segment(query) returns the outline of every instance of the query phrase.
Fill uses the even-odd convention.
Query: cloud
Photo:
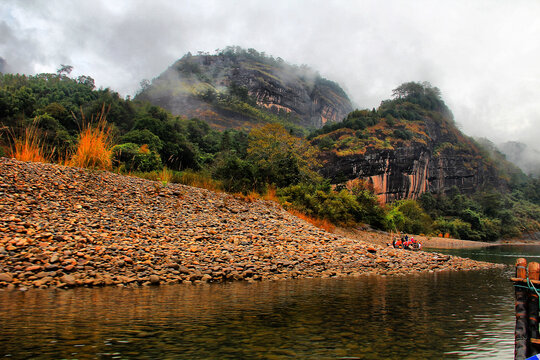
[[[135,94],[141,79],[156,77],[176,60],[188,52],[209,51],[231,45],[251,47],[296,64],[306,64],[343,86],[357,106],[371,108],[390,96],[393,88],[406,81],[428,81],[439,88],[465,133],[489,138],[496,142],[519,140],[538,150],[537,140],[540,136],[540,69],[537,65],[540,55],[540,44],[537,40],[540,28],[535,16],[540,12],[540,3],[535,1],[461,0],[443,2],[427,0],[411,1],[396,0],[351,2],[326,0],[296,1],[275,0],[271,2],[202,0],[198,1],[89,1],[27,1],[5,0],[0,5],[0,54],[15,72],[31,73],[56,70],[60,64],[74,65],[74,76],[84,74],[94,77],[98,86],[110,87],[124,95]]]
[[[7,73],[9,72],[8,68],[7,63],[4,58],[0,57],[0,73]]]

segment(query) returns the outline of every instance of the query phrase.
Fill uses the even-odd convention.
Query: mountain
[[[507,187],[507,183],[494,162],[479,144],[462,134],[454,123],[452,114],[441,98],[439,89],[427,83],[410,82],[402,85],[394,90],[393,100],[384,100],[378,110],[357,110],[349,114],[342,123],[327,125],[311,135],[312,143],[319,147],[323,175],[332,179],[335,184],[358,178],[371,185],[381,201],[386,202],[407,198],[417,198],[425,192],[446,193],[455,186],[463,193],[472,193],[483,188],[492,188],[503,189]]]
[[[508,160],[515,164],[519,167],[526,173],[531,175],[535,177],[540,177],[540,153],[538,150],[530,148],[526,144],[519,142],[514,141],[510,141],[498,145],[498,149],[505,155]]]
[[[245,50],[238,47],[229,47],[212,55],[201,53],[195,56],[188,53],[151,82],[144,84],[136,99],[145,100],[162,107],[177,115],[196,117],[219,129],[250,127],[260,123],[277,122],[311,128],[319,128],[328,123],[341,121],[353,108],[347,95],[339,85],[323,78],[317,73],[305,66],[296,66],[288,64],[280,58],[275,59],[253,49]]]

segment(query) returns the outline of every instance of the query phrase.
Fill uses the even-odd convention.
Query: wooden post
[[[537,293],[533,290],[529,290],[529,294],[527,307],[528,315],[528,333],[530,341],[529,353],[528,354],[529,357],[538,354],[540,351],[540,347],[538,343],[539,333],[539,298]],[[529,280],[539,280],[540,270],[540,264],[536,262],[531,262],[528,266],[528,274]]]
[[[527,297],[527,289],[520,287],[515,287],[515,311],[516,315],[515,332],[515,360],[523,360],[527,358],[528,350],[530,342],[528,334]],[[523,257],[516,260],[516,277],[520,279],[524,279],[527,277],[526,270],[527,261]]]

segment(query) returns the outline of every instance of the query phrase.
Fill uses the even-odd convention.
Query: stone
[[[34,281],[33,284],[35,287],[41,287],[50,283],[53,281],[53,278],[49,276],[48,276],[41,279],[37,280]]]
[[[58,269],[59,268],[58,265],[54,264],[47,264],[45,267],[46,270],[49,271],[54,271]]]
[[[30,266],[25,269],[27,271],[37,271],[42,269],[44,267],[37,265],[32,265],[34,266]]]
[[[13,276],[9,273],[0,273],[0,281],[7,282],[12,282],[13,280]]]
[[[64,283],[69,286],[75,286],[76,284],[76,279],[71,275],[65,275],[60,278],[60,280],[63,284]]]
[[[71,264],[63,267],[64,271],[69,272],[73,271],[75,267],[75,265]]]
[[[153,285],[159,285],[160,283],[160,277],[157,275],[154,274],[149,276],[149,282]]]

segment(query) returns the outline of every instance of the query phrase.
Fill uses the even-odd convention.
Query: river
[[[513,270],[510,265],[504,269],[464,272],[429,273],[418,275],[387,277],[370,276],[342,279],[310,279],[255,283],[236,283],[193,286],[187,285],[135,288],[109,288],[54,290],[0,291],[0,357],[15,359],[355,359],[510,359],[513,355],[514,304],[511,278]],[[446,251],[476,259],[513,264],[516,257],[523,256],[530,261],[539,261],[540,246],[501,246],[488,248]]]

